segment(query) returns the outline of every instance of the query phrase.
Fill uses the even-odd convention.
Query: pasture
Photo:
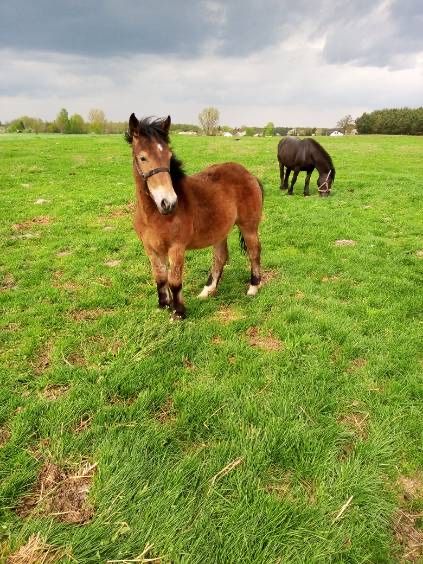
[[[423,138],[375,136],[319,139],[332,156],[338,173],[331,198],[319,199],[313,173],[310,198],[303,198],[304,173],[299,176],[292,198],[280,192],[276,149],[279,138],[173,138],[173,149],[191,174],[212,163],[233,160],[244,165],[264,182],[264,216],[260,231],[265,282],[256,299],[246,298],[250,270],[234,230],[230,240],[230,263],[225,269],[217,296],[201,302],[196,297],[208,277],[211,250],[188,252],[183,286],[188,316],[184,322],[172,322],[169,313],[158,309],[149,264],[132,227],[133,184],[130,149],[120,136],[4,136],[0,136],[0,344],[0,561],[25,562],[73,562],[137,561],[202,563],[381,562],[417,561],[422,554],[421,518],[423,507],[421,301]]]

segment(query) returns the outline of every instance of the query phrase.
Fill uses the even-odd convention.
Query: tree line
[[[100,109],[94,108],[89,111],[87,121],[79,114],[76,113],[70,116],[66,109],[62,108],[57,115],[55,120],[51,122],[37,118],[28,116],[22,116],[4,125],[3,127],[5,131],[12,133],[18,132],[23,133],[53,133],[76,134],[96,133],[100,134],[111,133],[121,133],[125,131],[127,127],[127,122],[115,122],[107,120],[104,112]]]
[[[388,134],[419,135],[423,135],[423,107],[413,109],[411,108],[397,108],[377,110],[369,113],[364,113],[355,120],[357,131],[361,134]]]

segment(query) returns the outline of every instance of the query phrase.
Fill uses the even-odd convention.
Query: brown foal
[[[171,152],[169,145],[170,116],[163,120],[146,119],[138,120],[133,113],[129,120],[129,127],[126,137],[133,149],[133,171],[136,187],[136,206],[134,226],[149,258],[156,283],[160,307],[170,307],[178,318],[185,318],[185,307],[182,296],[182,281],[185,251],[189,249],[196,249],[214,246],[214,257],[210,275],[199,297],[204,298],[215,293],[224,267],[228,259],[227,237],[233,226],[238,225],[242,242],[247,250],[251,265],[251,279],[247,294],[253,296],[257,293],[260,283],[260,245],[258,231],[262,210],[262,189],[258,180],[241,165],[234,163],[228,163],[210,166],[198,174],[187,176],[183,171],[181,163]]]

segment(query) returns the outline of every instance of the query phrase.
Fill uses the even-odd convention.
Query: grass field
[[[0,302],[1,383],[0,394],[0,562],[104,562],[108,560],[199,563],[384,562],[417,561],[422,558],[423,472],[423,406],[421,330],[423,138],[400,137],[323,138],[338,170],[332,198],[318,199],[314,174],[310,199],[302,196],[304,177],[300,176],[293,198],[280,193],[276,152],[277,139],[174,138],[174,149],[190,174],[209,164],[229,160],[240,162],[263,180],[265,191],[264,217],[261,229],[265,283],[255,300],[245,297],[249,272],[246,259],[239,251],[236,231],[230,236],[230,259],[217,296],[205,302],[195,298],[207,279],[211,250],[188,253],[184,285],[188,320],[174,323],[167,312],[156,309],[156,292],[147,260],[132,228],[133,181],[129,146],[116,136],[0,136]]]

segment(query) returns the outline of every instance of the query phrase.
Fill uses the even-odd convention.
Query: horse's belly
[[[193,225],[193,234],[187,246],[188,249],[198,249],[208,247],[216,244],[226,239],[236,220],[236,210],[228,209],[213,213],[213,209],[209,209],[195,218]]]

